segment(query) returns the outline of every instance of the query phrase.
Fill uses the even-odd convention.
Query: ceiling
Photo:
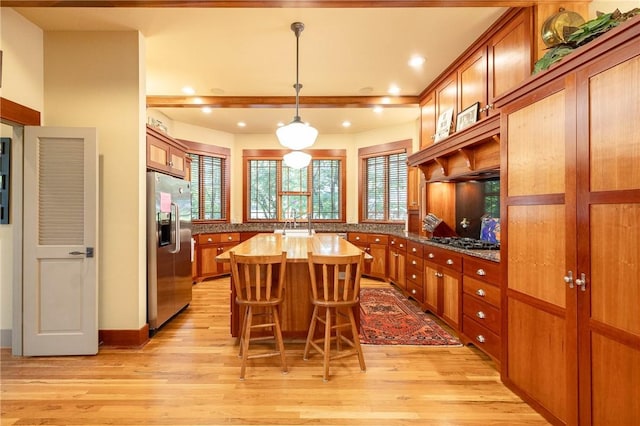
[[[232,133],[273,133],[279,122],[289,123],[295,114],[292,104],[296,74],[296,39],[289,25],[296,21],[304,22],[305,28],[300,37],[299,79],[302,86],[300,116],[324,134],[356,133],[412,121],[418,118],[417,96],[479,36],[506,11],[506,7],[401,7],[349,8],[311,7],[184,8],[118,7],[102,8],[80,7],[17,7],[17,11],[46,31],[117,31],[138,30],[145,36],[147,99],[171,100],[185,106],[158,109],[173,120]],[[180,91],[185,85],[195,89],[195,95],[217,103],[209,114],[204,114],[194,100],[187,97]],[[408,66],[408,61],[415,54],[427,59],[417,70]],[[382,112],[374,112],[372,106],[388,96],[389,102]],[[398,96],[389,95],[388,90],[394,84],[400,89]],[[344,120],[351,121],[351,128],[341,126]],[[247,124],[243,129],[237,126],[239,120]]]

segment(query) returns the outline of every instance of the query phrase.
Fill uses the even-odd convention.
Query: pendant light
[[[290,152],[283,156],[284,163],[289,167],[295,169],[300,169],[305,167],[309,165],[311,159],[311,155],[301,151],[295,150]]]
[[[296,91],[296,113],[292,122],[277,129],[276,134],[281,145],[293,150],[300,150],[313,145],[319,132],[311,126],[302,122],[299,113],[299,92],[302,86],[299,82],[299,37],[304,28],[304,24],[300,22],[295,22],[291,24],[291,29],[294,33],[296,37],[296,84],[293,86]]]

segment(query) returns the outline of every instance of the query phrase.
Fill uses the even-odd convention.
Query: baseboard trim
[[[101,346],[137,347],[143,346],[145,344],[149,341],[149,325],[145,324],[140,330],[99,330],[99,341]]]

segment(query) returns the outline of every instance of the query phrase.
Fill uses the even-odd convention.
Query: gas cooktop
[[[473,250],[500,250],[500,242],[494,243],[487,241],[478,239],[461,237],[432,237],[430,241],[440,244],[447,245],[458,248]]]

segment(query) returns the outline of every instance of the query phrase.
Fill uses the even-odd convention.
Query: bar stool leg
[[[309,351],[311,344],[310,344],[314,337],[317,322],[318,312],[318,306],[314,305],[311,322],[309,329],[308,335],[306,341],[303,356],[303,360],[308,360]]]
[[[325,323],[325,329],[324,352],[324,368],[323,381],[327,382],[329,375],[330,350],[331,346],[331,308],[326,308]]]
[[[288,367],[287,367],[285,351],[280,322],[279,315],[279,311],[277,306],[272,306],[271,311],[272,311],[274,326],[274,335],[281,359],[282,371],[284,374],[288,373]]]
[[[248,351],[251,332],[252,319],[253,311],[251,306],[248,306],[245,322],[246,326],[243,332],[242,347],[241,346],[242,354],[242,359],[240,377],[241,380],[244,380],[245,376],[246,364],[248,356]]]
[[[348,314],[351,325],[353,336],[353,340],[359,361],[361,371],[366,371],[366,367],[364,358],[361,346],[359,339],[359,335],[354,314],[352,308],[348,308]]]

